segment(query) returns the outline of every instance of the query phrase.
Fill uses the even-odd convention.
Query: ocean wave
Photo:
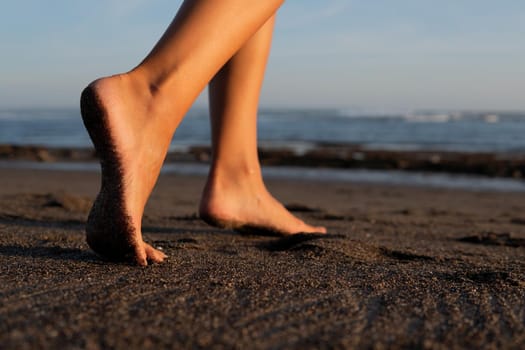
[[[463,115],[460,113],[446,114],[448,113],[437,113],[435,114],[408,114],[403,116],[403,120],[410,122],[438,123],[444,123],[456,121],[463,119]]]
[[[475,111],[417,111],[388,110],[374,109],[358,109],[351,108],[337,110],[335,114],[338,117],[356,120],[398,120],[406,122],[421,123],[447,123],[461,121],[479,121],[492,124],[506,121],[525,122],[525,112],[517,111],[519,112]]]
[[[336,110],[335,114],[339,117],[348,118],[354,118],[358,119],[363,118],[376,118],[380,119],[385,118],[399,118],[404,115],[409,113],[409,111],[405,110],[386,109],[368,108],[344,108]]]

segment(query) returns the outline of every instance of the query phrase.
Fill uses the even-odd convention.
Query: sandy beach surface
[[[525,201],[522,193],[465,191],[351,183],[271,179],[268,183],[270,190],[296,214],[312,223],[326,225],[330,233],[326,236],[266,237],[242,235],[209,227],[197,218],[196,211],[204,177],[163,174],[146,209],[144,232],[146,240],[162,248],[170,256],[166,263],[145,268],[104,262],[91,252],[84,241],[84,222],[98,187],[99,173],[22,169],[0,169],[0,349],[128,349],[199,348],[279,349],[284,348],[424,348],[521,349],[525,347]]]

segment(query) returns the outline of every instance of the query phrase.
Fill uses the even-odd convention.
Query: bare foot
[[[89,215],[86,226],[87,242],[94,251],[106,259],[122,261],[132,261],[146,266],[148,262],[162,262],[167,256],[142,240],[141,223],[144,207],[157,178],[166,153],[170,136],[155,121],[155,111],[150,106],[152,97],[141,93],[142,89],[127,75],[119,75],[98,80],[90,84],[83,92],[81,98],[81,109],[82,117],[101,162],[102,174],[101,188]]]
[[[222,181],[212,174],[206,185],[200,205],[200,216],[204,221],[213,226],[234,230],[247,233],[278,235],[288,235],[302,233],[326,233],[326,228],[308,225],[293,215],[267,191],[259,175],[249,174],[240,181],[235,181],[234,178],[223,177]]]

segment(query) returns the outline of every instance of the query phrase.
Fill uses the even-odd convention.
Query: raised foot
[[[142,215],[143,204],[138,205],[134,202],[147,198],[148,192],[145,196],[137,197],[136,193],[145,190],[137,186],[133,179],[141,175],[135,169],[140,168],[133,164],[133,146],[132,133],[127,133],[118,125],[124,121],[115,119],[122,116],[125,110],[118,104],[125,96],[118,96],[121,91],[125,91],[124,80],[117,76],[99,80],[93,83],[84,90],[81,97],[81,112],[84,124],[92,140],[101,162],[102,174],[101,189],[90,212],[86,226],[87,243],[98,254],[105,259],[116,261],[128,261],[144,266],[151,262],[162,262],[167,256],[143,241],[140,224]],[[141,162],[140,158],[134,162]]]

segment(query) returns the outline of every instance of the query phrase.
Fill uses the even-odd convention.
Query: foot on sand
[[[301,233],[326,233],[326,228],[318,226],[309,225],[293,215],[268,192],[260,176],[251,174],[238,181],[234,180],[236,176],[219,179],[216,175],[211,175],[206,186],[202,197],[199,211],[202,219],[212,226],[238,231],[242,233],[268,235],[289,235]]]
[[[167,150],[170,135],[166,135],[159,123],[155,123],[155,110],[150,109],[152,96],[141,94],[142,89],[126,75],[119,75],[98,80],[90,84],[83,92],[81,98],[81,112],[83,120],[100,158],[102,171],[101,189],[90,212],[86,226],[87,242],[94,251],[106,259],[120,261],[131,261],[144,266],[151,262],[162,262],[167,256],[143,241],[141,230],[141,220],[146,201],[156,181]]]

